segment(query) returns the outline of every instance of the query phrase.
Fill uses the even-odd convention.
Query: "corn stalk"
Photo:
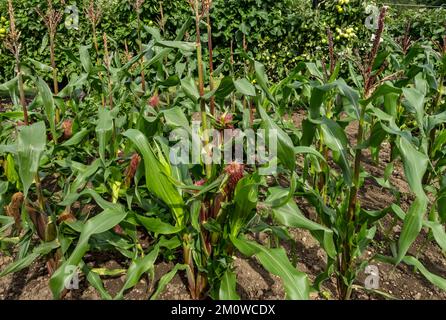
[[[25,125],[29,125],[29,121],[24,87],[22,71],[21,70],[21,62],[20,55],[21,49],[20,36],[20,32],[16,28],[14,9],[13,5],[12,0],[8,0],[8,12],[10,19],[10,32],[5,42],[6,47],[13,55],[15,59],[16,65],[16,73],[18,80],[18,85],[20,100],[23,112]]]
[[[59,92],[58,73],[56,64],[55,51],[55,41],[58,27],[63,17],[63,11],[56,10],[53,6],[52,0],[47,0],[48,9],[44,14],[40,9],[36,8],[38,15],[43,19],[44,23],[48,30],[50,45],[50,61],[52,69],[53,77],[53,91],[56,96]],[[55,117],[56,121],[56,124],[60,122],[60,112],[59,108],[56,108],[56,113]],[[64,1],[61,2],[64,4]]]

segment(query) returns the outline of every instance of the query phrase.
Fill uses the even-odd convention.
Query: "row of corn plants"
[[[15,28],[13,1],[9,0],[10,31],[5,41],[16,63],[16,77],[0,86],[0,90],[9,92],[13,106],[1,114],[0,155],[2,166],[0,186],[0,250],[14,254],[14,261],[0,272],[0,277],[22,270],[38,259],[45,259],[50,277],[49,285],[56,300],[67,294],[66,285],[77,271],[105,299],[120,299],[144,277],[154,282],[156,262],[167,260],[175,262],[173,269],[160,278],[149,297],[156,300],[177,273],[184,274],[192,299],[240,299],[236,289],[237,276],[233,263],[236,256],[254,257],[267,271],[281,278],[287,299],[308,299],[311,291],[318,292],[325,281],[335,277],[340,299],[350,299],[359,273],[374,260],[396,265],[403,263],[412,266],[438,287],[446,290],[446,280],[426,269],[417,257],[407,252],[424,229],[427,241],[434,241],[445,253],[446,191],[446,112],[445,108],[446,40],[425,48],[407,39],[393,39],[385,31],[386,8],[381,9],[378,26],[368,51],[352,53],[348,60],[348,73],[341,69],[341,59],[334,50],[332,30],[327,29],[329,57],[321,61],[302,62],[284,79],[271,86],[262,64],[254,60],[246,48],[234,49],[221,65],[213,65],[211,0],[189,0],[191,17],[171,40],[165,39],[160,28],[144,26],[138,16],[138,33],[143,27],[153,38],[133,54],[125,47],[112,51],[110,44],[113,40],[96,28],[99,14],[92,0],[88,12],[95,43],[82,45],[73,57],[79,65],[78,73],[61,89],[55,81],[52,89],[38,75],[41,71],[57,76],[57,64],[51,60],[51,66],[22,57],[20,51],[20,31]],[[227,129],[251,130],[255,133],[266,132],[266,137],[276,135],[276,144],[265,138],[266,149],[275,156],[266,163],[231,160],[225,163],[210,161],[227,146],[221,140]],[[293,257],[299,257],[302,252],[287,252],[281,243],[293,240],[288,231],[293,228],[307,229],[326,253],[326,267],[314,281],[296,267]],[[401,164],[414,200],[406,211],[396,202],[381,210],[368,210],[360,204],[365,182],[372,180],[400,200],[402,193],[390,180],[393,169]],[[388,239],[389,255],[365,256],[384,218],[389,217],[402,224],[401,235]],[[106,269],[85,260],[99,252],[111,252],[127,261],[124,269]],[[376,166],[381,162],[380,151],[388,143],[392,152],[382,176],[367,171],[364,162],[371,160]],[[105,277],[124,276],[122,289],[112,294],[102,284]],[[300,128],[282,117],[298,106],[305,116]],[[45,17],[50,34],[58,22],[57,10],[51,6]],[[244,76],[238,78],[233,71],[234,55],[242,56]],[[299,207],[301,200],[309,203],[317,214],[309,218]],[[193,150],[198,145],[196,161],[181,161],[185,151]],[[274,241],[264,243],[254,240],[258,232],[266,232]],[[37,93],[31,100],[25,97],[24,83]],[[347,128],[352,124],[356,135],[352,142],[348,139]],[[277,164],[277,170],[265,175],[271,163]],[[138,0],[134,5],[137,12],[144,1]],[[21,69],[22,61],[27,63],[26,73]]]

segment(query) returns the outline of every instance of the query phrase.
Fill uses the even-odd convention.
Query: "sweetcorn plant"
[[[423,188],[423,178],[429,167],[429,157],[423,150],[423,142],[427,146],[428,136],[424,132],[443,127],[443,113],[424,118],[424,102],[427,92],[427,84],[422,78],[424,73],[415,73],[413,87],[402,81],[404,70],[387,70],[389,63],[385,58],[389,55],[379,51],[380,43],[384,30],[385,8],[380,13],[379,23],[370,52],[365,58],[358,58],[355,62],[359,75],[350,67],[354,88],[341,79],[337,79],[337,66],[332,44],[329,50],[331,54],[328,67],[325,60],[319,63],[298,66],[297,71],[308,69],[310,74],[317,81],[310,81],[300,78],[298,89],[304,99],[308,99],[308,115],[302,126],[299,151],[306,153],[302,177],[296,181],[292,178],[288,191],[305,198],[317,211],[317,223],[290,213],[299,211],[293,201],[282,206],[271,206],[272,214],[278,222],[290,227],[297,227],[309,229],[327,253],[327,268],[316,280],[314,286],[318,288],[324,279],[334,274],[337,279],[340,298],[350,299],[357,274],[374,258],[396,264],[402,262],[415,266],[429,279],[440,287],[445,288],[445,281],[429,273],[415,257],[407,255],[408,250],[423,226],[429,228],[438,244],[444,249],[445,232],[438,219],[436,205],[432,206],[431,214],[427,215],[429,201],[426,193],[429,188]],[[409,185],[416,198],[407,214],[396,204],[382,210],[372,211],[361,208],[359,193],[367,177],[371,177],[382,183],[386,188],[393,189],[387,182],[394,163],[388,164],[384,179],[365,171],[362,165],[364,149],[370,149],[372,155],[378,154],[386,137],[395,145],[395,156],[402,160]],[[375,236],[377,229],[376,223],[391,211],[397,219],[403,220],[402,232],[397,244],[393,244],[393,257],[376,256],[371,259],[363,259],[363,253]],[[401,130],[396,124],[396,115],[403,112],[399,119],[412,119],[426,127],[418,129],[421,136],[416,137],[409,130]],[[346,126],[352,122],[357,123],[356,141],[352,143],[347,139]],[[438,151],[443,150],[440,140],[437,140]],[[405,112],[399,108],[402,101]],[[328,161],[333,161],[337,166],[331,165]],[[286,85],[291,79],[281,82]],[[442,186],[443,181],[438,181],[438,186]],[[320,152],[313,148],[314,143]],[[296,74],[289,76],[296,78]]]

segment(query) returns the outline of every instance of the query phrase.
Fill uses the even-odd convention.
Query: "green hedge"
[[[35,10],[36,6],[45,12],[46,6],[46,0],[14,0],[16,20],[18,28],[21,32],[22,48],[23,55],[39,61],[49,63],[49,53],[47,29]],[[136,13],[128,0],[102,0],[106,4],[104,8],[103,17],[98,27],[98,37],[104,32],[112,39],[110,45],[114,49],[118,48],[123,51],[124,45],[124,40],[126,40],[131,50],[136,48]],[[65,1],[69,4],[77,4],[79,11],[79,30],[68,30],[62,22],[58,29],[57,38],[56,60],[58,68],[64,71],[59,73],[60,81],[78,68],[73,55],[77,56],[80,45],[91,44],[92,40],[90,28],[83,10],[87,7],[88,0],[77,1]],[[190,11],[186,1],[177,1],[164,1],[164,9],[169,17],[180,17],[180,19],[169,19],[166,28],[166,33],[171,34],[181,25],[184,18]],[[155,0],[146,0],[142,9],[142,17],[145,25],[154,25],[159,17],[159,2]],[[11,78],[13,71],[12,57],[2,44],[0,46],[0,81]],[[7,0],[0,0],[0,15],[7,18]],[[65,6],[59,6],[60,0],[53,0],[55,6],[63,10]],[[149,41],[149,34],[143,33],[143,41]],[[102,1],[95,0],[95,4]],[[68,17],[68,13],[64,18]]]
[[[313,56],[325,55],[327,50],[326,28],[330,27],[333,31],[338,52],[349,52],[353,48],[364,48],[370,44],[370,31],[364,27],[365,7],[371,1],[359,0],[325,1],[318,10],[311,10],[311,0],[214,0],[212,14],[215,54],[217,62],[228,55],[231,39],[236,49],[241,48],[244,36],[249,50],[254,58],[265,63],[272,77],[282,77],[300,60],[306,60]],[[49,54],[47,30],[35,10],[36,6],[45,11],[46,0],[15,0],[17,24],[22,33],[23,55],[49,64]],[[133,52],[136,47],[136,13],[128,0],[95,0],[106,3],[104,15],[98,28],[98,32],[106,32],[111,39],[112,50],[119,48],[122,53],[125,40]],[[91,43],[91,31],[83,13],[87,0],[67,1],[68,5],[76,3],[80,10],[80,30],[67,30],[63,24],[59,26],[56,52],[60,81],[64,82],[71,72],[75,72],[78,67],[77,54],[79,46]],[[399,8],[393,8],[388,23],[388,28],[396,37],[404,32],[406,23],[410,19],[414,20],[412,34],[413,39],[439,37],[444,33],[445,10],[405,10],[401,13]],[[167,18],[165,36],[170,39],[191,13],[186,0],[163,0],[164,13]],[[142,19],[146,25],[155,25],[160,17],[160,0],[145,0],[142,10]],[[0,82],[10,79],[13,74],[12,57],[0,43]],[[0,16],[7,17],[5,0],[0,0]],[[143,42],[150,41],[150,35],[143,32]],[[58,0],[54,0],[55,6],[61,7]],[[203,41],[207,37],[203,33]],[[190,30],[192,38],[194,32]]]

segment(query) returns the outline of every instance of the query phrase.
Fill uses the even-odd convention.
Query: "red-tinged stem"
[[[213,59],[213,53],[212,32],[212,28],[210,16],[210,12],[207,16],[207,22],[208,40],[209,60],[209,70],[210,76],[209,74],[210,80],[209,78],[210,84],[210,91],[214,90],[213,74],[214,70]],[[210,111],[213,117],[214,115],[215,117],[215,99],[213,95],[210,100]]]
[[[141,26],[140,19],[140,12],[138,8],[137,13],[137,32],[138,36],[139,48],[140,54],[143,50],[142,45],[141,31],[140,28],[141,30],[140,24]],[[141,88],[143,92],[144,94],[146,90],[145,78],[144,65],[144,56],[142,56],[140,61],[141,71]]]

